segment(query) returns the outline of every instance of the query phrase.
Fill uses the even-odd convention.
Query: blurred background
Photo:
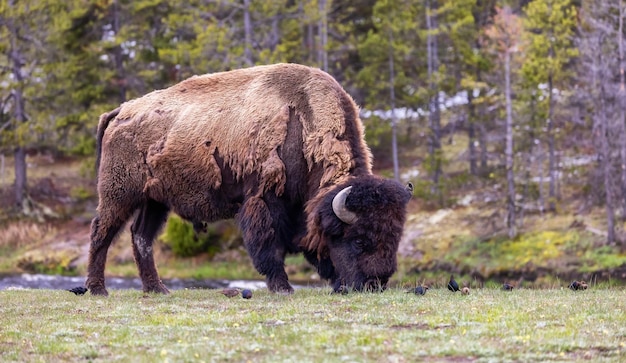
[[[367,140],[375,156],[375,173],[416,185],[399,253],[400,269],[394,277],[397,285],[446,284],[451,272],[461,282],[477,285],[508,282],[530,287],[562,285],[575,278],[602,284],[622,284],[626,279],[626,102],[624,66],[624,2],[620,0],[496,0],[134,0],[0,0],[0,275],[31,273],[84,276],[91,223],[97,203],[95,183],[95,131],[99,115],[125,101],[178,82],[193,75],[279,62],[293,62],[318,67],[332,74],[361,105]],[[201,236],[173,214],[156,244],[157,263],[163,278],[257,279],[234,221],[215,222]],[[124,232],[109,254],[108,275],[137,277],[128,231]],[[288,257],[286,267],[292,281],[315,282],[320,278],[301,256]]]

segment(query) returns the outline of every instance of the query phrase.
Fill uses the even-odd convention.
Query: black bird
[[[73,293],[76,295],[84,295],[88,290],[87,288],[80,286],[66,290]]]
[[[513,285],[506,282],[505,282],[502,287],[502,290],[508,291],[512,291],[514,288],[514,286]]]
[[[459,287],[458,283],[455,281],[453,275],[451,275],[447,287],[450,291],[455,292],[460,290]]]
[[[427,286],[422,286],[420,285],[415,288],[408,291],[406,292],[409,293],[414,293],[418,295],[425,295],[426,291],[430,288]]]
[[[568,287],[570,288],[568,289],[574,290],[574,291],[583,289],[581,283],[578,281],[574,280]]]
[[[241,293],[242,293],[242,297],[245,299],[249,299],[252,298],[252,291],[248,289],[244,289]]]

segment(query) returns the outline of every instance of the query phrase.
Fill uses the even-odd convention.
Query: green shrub
[[[221,221],[206,225],[205,231],[201,232],[195,231],[192,224],[182,219],[176,215],[170,215],[164,231],[160,238],[163,242],[171,248],[175,255],[182,257],[193,257],[207,252],[211,257],[222,250],[231,249],[241,245],[241,237],[239,232],[233,221]]]
[[[41,249],[36,249],[26,253],[17,259],[17,267],[23,271],[30,273],[48,274],[69,275],[76,275],[76,268],[73,263],[79,256],[79,251],[73,250],[48,251]]]

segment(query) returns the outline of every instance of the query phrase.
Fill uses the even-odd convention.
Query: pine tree
[[[0,38],[2,42],[0,48],[0,69],[4,70],[0,75],[4,84],[2,91],[0,137],[5,148],[14,150],[15,175],[14,192],[14,203],[20,213],[27,215],[36,215],[40,212],[29,196],[26,160],[27,149],[36,145],[41,128],[46,128],[47,120],[39,113],[44,107],[37,98],[43,93],[48,77],[43,66],[49,58],[47,42],[50,35],[49,26],[57,22],[55,17],[60,11],[60,6],[54,1],[29,2],[10,0],[0,3]]]
[[[368,108],[389,110],[391,121],[391,129],[392,137],[391,144],[395,178],[399,180],[399,169],[397,141],[397,122],[396,107],[408,107],[407,99],[399,95],[410,86],[412,82],[406,75],[405,65],[410,55],[411,47],[408,43],[410,39],[414,39],[417,32],[417,8],[409,1],[401,1],[379,0],[375,5],[373,10],[374,28],[370,30],[365,38],[358,48],[360,57],[364,64],[358,75],[358,86],[368,90],[366,101]]]
[[[559,197],[557,191],[557,143],[556,132],[561,124],[558,119],[557,101],[564,101],[556,99],[558,90],[564,88],[571,76],[571,68],[569,68],[577,54],[577,50],[572,41],[576,24],[576,8],[572,5],[571,0],[534,0],[527,5],[525,9],[526,17],[524,22],[525,36],[528,45],[525,50],[526,57],[521,71],[526,82],[534,87],[535,91],[539,93],[543,84],[547,86],[545,93],[535,103],[537,108],[543,108],[545,113],[545,136],[548,147],[548,155],[549,193],[548,210],[555,211],[556,207],[556,201]]]

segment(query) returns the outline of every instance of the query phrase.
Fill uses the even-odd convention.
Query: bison
[[[397,266],[396,254],[403,229],[412,188],[372,175],[372,155],[364,140],[363,128],[355,102],[330,75],[318,69],[294,64],[275,64],[192,77],[170,87],[127,102],[100,117],[97,134],[98,208],[91,225],[91,239],[86,286],[93,295],[107,295],[104,272],[108,248],[124,224],[134,216],[131,228],[133,252],[145,292],[168,293],[158,274],[153,257],[153,241],[171,211],[201,227],[202,223],[235,217],[242,234],[245,246],[258,272],[264,276],[271,292],[293,293],[283,266],[286,254],[301,253],[316,267],[321,277],[330,281],[335,291],[384,289]]]

